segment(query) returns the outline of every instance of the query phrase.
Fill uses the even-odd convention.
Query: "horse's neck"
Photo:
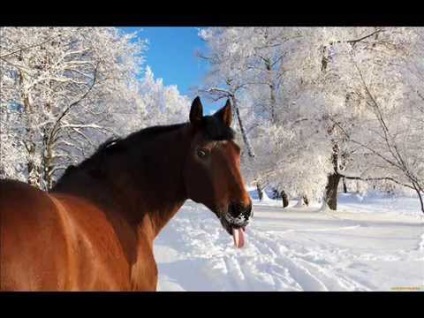
[[[180,130],[161,134],[152,141],[140,146],[140,150],[129,150],[127,155],[122,161],[115,158],[104,162],[106,175],[99,179],[83,172],[67,185],[60,187],[78,194],[111,211],[119,214],[131,225],[137,228],[137,232],[144,231],[149,238],[153,240],[184,203],[187,198],[182,172],[186,153],[189,146],[186,128]]]
[[[130,178],[127,184],[131,184],[133,188],[138,194],[127,200],[134,203],[132,209],[136,218],[147,215],[151,223],[153,230],[153,235],[156,237],[160,231],[182,206],[187,197],[183,175],[184,164],[189,145],[188,131],[185,127],[172,132],[162,133],[153,140],[146,143],[141,149],[137,156],[133,156],[132,163],[136,166],[132,169],[139,172],[138,178],[133,175],[126,175]],[[139,226],[146,227],[143,220]]]

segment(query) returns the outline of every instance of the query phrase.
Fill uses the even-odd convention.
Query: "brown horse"
[[[251,214],[251,201],[245,189],[240,170],[240,149],[234,141],[234,131],[230,128],[232,116],[230,101],[212,116],[204,116],[201,102],[198,96],[192,103],[189,123],[175,125],[150,127],[134,133],[123,139],[105,142],[95,154],[77,166],[70,166],[48,194],[19,181],[0,180],[0,290],[157,290],[158,271],[153,252],[154,239],[187,199],[203,204],[216,214],[225,230],[232,236],[237,247],[244,246],[244,230]]]

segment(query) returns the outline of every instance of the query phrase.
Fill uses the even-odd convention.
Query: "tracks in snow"
[[[159,255],[157,255],[160,277],[165,277],[177,287],[172,290],[244,290],[248,291],[263,290],[294,291],[364,291],[379,288],[363,277],[370,271],[365,262],[398,262],[405,258],[407,250],[380,254],[355,246],[351,249],[347,243],[351,238],[355,240],[373,232],[363,220],[350,220],[339,218],[334,219],[324,215],[302,219],[290,219],[290,216],[279,219],[268,218],[267,214],[256,213],[254,224],[247,229],[247,245],[241,250],[234,249],[231,237],[221,227],[217,219],[208,211],[198,206],[189,205],[171,222],[157,242]],[[424,252],[424,233],[418,245],[418,252]],[[344,239],[346,244],[339,244],[339,239]]]

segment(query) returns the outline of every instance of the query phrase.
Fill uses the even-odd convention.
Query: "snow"
[[[159,270],[159,291],[383,291],[416,289],[424,291],[424,218],[419,209],[417,198],[374,196],[363,197],[353,194],[339,194],[339,212],[320,212],[320,203],[307,207],[294,207],[297,201],[291,201],[289,207],[282,209],[281,202],[268,199],[261,203],[254,199],[254,218],[246,230],[247,243],[243,249],[235,249],[232,238],[223,229],[214,215],[201,205],[188,201],[156,239],[154,248]]]

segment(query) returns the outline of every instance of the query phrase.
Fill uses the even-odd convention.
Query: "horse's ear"
[[[201,102],[200,97],[197,96],[193,101],[191,107],[190,114],[189,119],[190,117],[190,122],[194,124],[194,123],[198,123],[202,119],[203,115],[203,107]]]
[[[232,109],[230,99],[228,99],[224,107],[222,108],[213,115],[217,117],[223,122],[223,123],[229,127],[231,126],[232,120]]]

